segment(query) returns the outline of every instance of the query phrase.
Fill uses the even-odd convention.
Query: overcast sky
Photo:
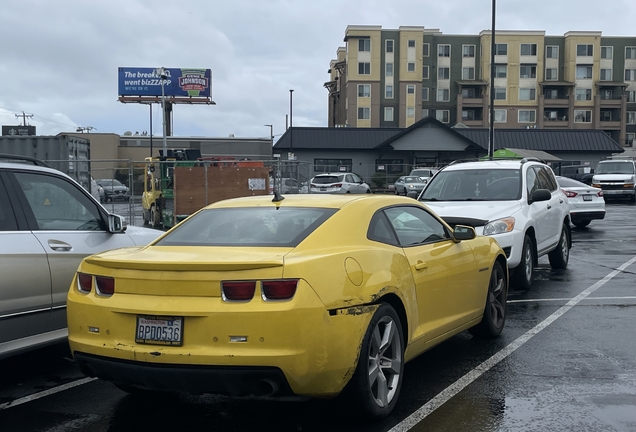
[[[23,111],[34,116],[28,122],[38,127],[38,134],[51,134],[92,126],[99,132],[149,131],[149,109],[146,105],[118,103],[117,67],[208,68],[212,70],[212,97],[216,106],[176,106],[174,110],[174,136],[221,136],[260,137],[269,136],[269,129],[262,125],[273,124],[275,136],[285,131],[285,115],[289,113],[289,89],[293,89],[293,126],[327,126],[327,90],[322,86],[329,78],[327,71],[338,47],[342,45],[346,25],[380,25],[385,29],[395,29],[401,26],[421,26],[440,29],[445,34],[476,34],[491,27],[491,0],[365,0],[172,0],[3,0],[0,16],[0,123],[6,125],[22,123],[14,115]],[[636,35],[636,0],[497,0],[497,30],[544,30],[550,35],[562,35],[568,31],[602,31],[604,35]],[[161,135],[161,111],[154,109],[154,135]]]

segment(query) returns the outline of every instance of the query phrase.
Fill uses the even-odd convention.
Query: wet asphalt
[[[522,431],[636,431],[636,262],[624,265],[636,257],[636,205],[623,202],[609,202],[605,220],[592,222],[587,229],[572,228],[573,245],[568,269],[559,271],[551,270],[546,257],[542,258],[534,278],[533,288],[527,292],[510,290],[507,323],[502,337],[493,341],[475,340],[466,332],[441,344],[406,365],[404,383],[398,404],[392,415],[382,422],[369,424],[351,414],[341,400],[296,402],[236,400],[215,396],[180,396],[148,399],[128,395],[108,383],[97,380],[84,382],[64,344],[35,351],[0,361],[0,431],[171,431],[433,431],[437,432]]]

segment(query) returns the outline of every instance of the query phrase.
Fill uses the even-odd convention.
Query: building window
[[[601,69],[600,72],[600,80],[603,81],[611,81],[612,79],[612,69]]]
[[[521,65],[520,68],[520,78],[536,78],[536,65]]]
[[[557,81],[558,79],[558,69],[556,68],[550,68],[546,69],[545,79],[548,81]]]
[[[389,122],[393,121],[394,117],[394,108],[392,107],[385,107],[384,112],[384,120]]]
[[[389,53],[393,53],[394,51],[394,40],[386,40],[385,45],[386,43],[386,52]]]
[[[494,110],[495,116],[495,123],[506,123],[507,121],[507,110],[505,109],[496,109]]]
[[[604,59],[613,59],[613,47],[611,46],[604,46],[602,47],[601,48],[601,58]]]
[[[636,59],[636,47],[626,47],[625,50],[625,58],[628,59]]]
[[[358,107],[358,119],[361,120],[366,120],[370,119],[370,107]]]
[[[470,121],[475,120],[475,112],[472,110],[463,110],[462,113],[462,121]]]
[[[506,100],[506,96],[507,88],[495,88],[495,92],[494,97],[495,100]]]
[[[546,46],[546,58],[557,59],[558,59],[559,46]]]
[[[507,44],[495,44],[495,55],[507,56]]]
[[[593,45],[589,44],[577,44],[577,56],[593,56]]]
[[[439,80],[450,79],[450,68],[446,67],[441,67],[439,68],[438,69],[438,78]]]
[[[450,100],[450,90],[448,89],[438,89],[437,92],[437,101],[440,102],[449,102]]]
[[[422,118],[428,117],[429,115],[429,109],[422,109]]]
[[[427,80],[425,79],[429,79],[429,66],[423,66],[422,73],[422,79]]]
[[[592,65],[577,65],[576,68],[576,79],[591,79],[592,77],[592,69],[593,69]]]
[[[462,98],[467,98],[471,99],[476,97],[476,93],[474,88],[462,88]]]
[[[632,111],[631,112],[627,112],[627,119],[626,123],[629,125],[635,125],[636,123],[636,112]]]
[[[519,100],[524,101],[531,101],[536,100],[536,89],[534,88],[520,88],[519,91]]]
[[[507,78],[507,65],[495,65],[495,78]]]
[[[407,118],[414,118],[415,116],[415,108],[413,107],[407,107]]]
[[[612,116],[610,111],[601,111],[600,114],[600,120],[604,122],[612,121]]]
[[[410,72],[415,72],[415,63],[413,62],[408,62],[407,65],[407,71]]]
[[[370,97],[370,85],[368,84],[359,84],[358,87],[358,97]]]
[[[518,113],[518,122],[521,123],[535,123],[536,121],[536,111],[534,110],[519,110]]]
[[[545,99],[550,99],[552,100],[559,99],[558,92],[558,90],[554,89],[545,89],[544,92]]]
[[[591,123],[592,111],[590,110],[575,110],[574,113],[574,122],[577,123]]]
[[[450,52],[451,46],[447,44],[441,44],[439,45],[438,46],[438,57],[450,57]]]
[[[430,44],[428,43],[424,43],[423,46],[423,57],[429,57],[430,53]]]
[[[408,85],[406,86],[407,94],[414,94],[415,92],[415,86],[413,85]]]
[[[408,40],[408,47],[410,48],[415,47],[415,40]]]
[[[575,89],[575,100],[579,101],[592,100],[592,89],[586,89],[580,88],[582,89]]]
[[[428,101],[429,99],[429,88],[427,87],[423,87],[422,90],[422,101]]]
[[[463,68],[462,71],[462,79],[465,80],[474,80],[475,78],[475,68],[471,67],[467,67],[469,68]]]
[[[536,56],[537,54],[537,44],[526,44],[522,43],[520,47],[520,55],[525,56]]]
[[[463,51],[463,57],[466,58],[474,58],[475,56],[475,45],[463,45],[462,49]]]
[[[370,63],[368,62],[359,62],[358,65],[358,74],[361,75],[370,75]]]
[[[376,159],[375,161],[376,169],[375,167],[376,172],[385,172],[389,174],[402,174],[404,169],[403,159]]]
[[[627,102],[633,103],[636,102],[636,91],[632,90],[626,92],[627,94]]]
[[[636,69],[625,69],[625,81],[636,81]]]
[[[358,42],[358,51],[361,52],[370,52],[370,39],[359,39]]]
[[[385,75],[388,76],[393,76],[394,72],[394,64],[392,63],[386,63],[386,71]]]
[[[352,159],[314,159],[314,172],[323,173],[335,172],[339,172],[339,167],[346,167],[348,172],[352,172]]]
[[[450,121],[450,111],[448,110],[436,110],[435,115],[437,120],[443,123],[449,123]]]
[[[627,133],[626,136],[626,146],[629,147],[633,147],[634,142],[636,135],[635,133]]]
[[[393,86],[391,85],[386,85],[385,88],[385,98],[388,99],[393,99]]]

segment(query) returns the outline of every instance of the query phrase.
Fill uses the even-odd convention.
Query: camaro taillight
[[[96,290],[99,295],[110,296],[114,294],[115,290],[115,281],[113,277],[95,276],[96,284]]]
[[[93,276],[89,274],[78,272],[78,290],[83,293],[90,293],[92,289],[92,284]]]
[[[262,281],[262,287],[263,299],[268,300],[285,300],[290,299],[294,296],[298,284],[298,280],[275,280],[271,281]]]
[[[222,291],[223,296],[224,300],[237,301],[248,301],[252,299],[254,295],[255,291],[256,283],[255,281],[242,281],[238,282],[234,281],[225,281],[221,283]]]
[[[571,191],[563,189],[562,188],[563,193],[569,198],[573,198],[577,196],[578,194],[578,193]]]

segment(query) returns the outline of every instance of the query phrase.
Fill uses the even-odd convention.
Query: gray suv
[[[0,358],[26,350],[65,340],[67,336],[66,319],[66,297],[71,282],[81,260],[89,255],[111,249],[148,244],[160,235],[162,231],[131,226],[127,227],[122,217],[108,213],[90,193],[68,176],[35,159],[20,156],[0,155]]]

